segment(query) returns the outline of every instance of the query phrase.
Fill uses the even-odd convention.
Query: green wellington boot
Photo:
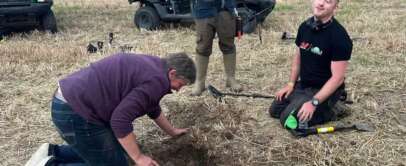
[[[195,61],[196,65],[197,72],[196,77],[196,81],[191,95],[194,96],[200,96],[205,89],[205,82],[207,71],[209,60],[209,56],[206,56],[196,55]]]
[[[233,54],[229,54],[223,55],[224,66],[225,70],[226,78],[226,87],[230,87],[232,91],[239,92],[243,90],[242,86],[237,82],[235,78],[236,64],[236,55],[235,53]]]

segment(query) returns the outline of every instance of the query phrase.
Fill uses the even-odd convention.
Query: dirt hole
[[[160,164],[166,166],[199,166],[214,165],[211,162],[210,158],[208,155],[208,150],[203,148],[198,149],[196,148],[191,144],[185,144],[183,145],[174,146],[171,148],[169,148],[154,155]]]
[[[161,141],[161,143],[157,143],[153,144],[149,141],[142,145],[142,149],[149,155],[161,165],[166,166],[201,166],[214,165],[214,157],[209,156],[207,147],[197,145],[194,141],[190,134],[187,134],[182,136]]]

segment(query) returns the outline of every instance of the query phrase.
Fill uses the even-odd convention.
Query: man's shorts
[[[236,28],[235,17],[231,15],[228,11],[221,11],[217,16],[209,18],[195,19],[196,28],[197,36],[196,43],[197,41],[196,53],[202,56],[210,56],[212,52],[212,46],[216,31],[219,39],[219,45],[220,49],[224,55],[231,54],[235,54],[236,50],[234,42]]]

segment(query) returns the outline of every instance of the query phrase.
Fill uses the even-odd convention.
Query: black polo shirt
[[[300,81],[303,85],[305,87],[321,88],[329,79],[332,75],[331,70],[331,61],[346,61],[350,60],[352,51],[352,42],[346,30],[337,20],[333,18],[332,21],[326,24],[322,25],[320,29],[316,30],[307,24],[306,21],[300,25],[295,43],[300,49]],[[345,86],[343,84],[341,87]]]

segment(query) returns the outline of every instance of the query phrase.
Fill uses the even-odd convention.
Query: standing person
[[[113,55],[91,64],[91,65],[68,76],[59,81],[59,86],[52,100],[52,119],[58,132],[69,145],[57,145],[43,144],[26,164],[26,166],[51,165],[64,165],[77,166],[81,165],[96,166],[128,166],[126,155],[136,162],[137,166],[155,166],[159,164],[151,158],[142,154],[136,142],[136,136],[133,132],[132,121],[147,114],[163,131],[172,136],[180,135],[187,132],[187,128],[174,128],[161,111],[159,104],[161,98],[173,90],[177,91],[186,85],[194,83],[195,79],[195,66],[192,60],[184,53],[170,54],[162,59],[155,56],[128,54],[121,54]]]
[[[334,115],[332,108],[338,100],[344,89],[344,81],[345,75],[352,51],[352,42],[344,27],[333,17],[338,7],[339,0],[312,0],[312,6],[313,16],[308,19],[301,24],[298,30],[298,34],[295,42],[298,48],[294,57],[291,70],[290,81],[285,87],[276,93],[276,100],[273,102],[269,111],[272,117],[281,118],[282,125],[289,129],[305,128],[316,124],[320,124],[331,120]],[[294,121],[286,121],[289,115],[295,116]]]
[[[219,47],[222,52],[226,77],[226,86],[235,91],[241,91],[242,89],[241,85],[235,80],[236,62],[236,48],[234,42],[236,27],[235,19],[236,7],[235,0],[194,0],[194,6],[193,13],[195,20],[197,37],[196,56],[195,60],[197,69],[197,74],[196,83],[192,92],[192,95],[199,96],[205,89],[205,83],[209,58],[212,53],[212,46],[215,35],[217,33],[219,40]]]

